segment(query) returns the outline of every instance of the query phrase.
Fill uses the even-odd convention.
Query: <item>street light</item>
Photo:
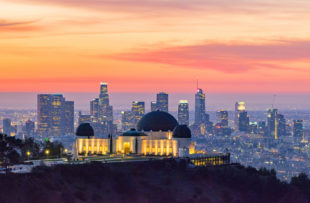
[[[66,149],[63,151],[67,154],[68,153],[68,149]]]
[[[27,151],[26,154],[28,157],[28,161],[31,154],[31,152],[29,151]]]
[[[50,151],[51,150],[47,149],[46,148],[45,153],[48,159],[48,156],[50,152]]]

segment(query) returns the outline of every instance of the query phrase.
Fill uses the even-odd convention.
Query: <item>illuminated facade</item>
[[[38,131],[40,136],[59,136],[68,133],[73,133],[74,106],[74,102],[66,101],[62,94],[39,94],[37,97],[37,101],[38,127]]]
[[[178,112],[178,120],[179,124],[189,125],[189,108],[188,101],[186,100],[181,100],[179,101]]]
[[[235,116],[234,123],[236,132],[237,131],[239,130],[239,123],[240,113],[244,112],[245,110],[245,102],[236,102],[235,105]]]
[[[168,112],[168,94],[164,92],[161,92],[157,94],[156,104],[157,110],[161,111]]]
[[[202,90],[203,89],[197,89],[197,91],[195,95],[195,124],[199,125],[200,124],[204,123],[206,119],[205,104],[205,95]]]
[[[159,111],[155,111],[147,114],[140,120],[137,126],[138,130],[132,129],[123,133],[119,137],[99,138],[95,138],[93,129],[90,124],[86,123],[80,125],[77,130],[77,134],[73,149],[75,157],[91,155],[106,154],[132,154],[147,155],[162,156],[185,157],[195,152],[195,146],[191,139],[191,133],[189,129],[186,125],[179,125],[173,116],[165,112]]]
[[[136,124],[141,120],[145,113],[145,103],[140,101],[135,101],[133,102],[132,103],[132,111],[131,109],[134,119],[133,123],[134,122]]]

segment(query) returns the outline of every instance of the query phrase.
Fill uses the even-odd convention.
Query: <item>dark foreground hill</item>
[[[52,168],[42,167],[36,168],[32,174],[9,174],[0,176],[0,202],[42,202],[46,203],[51,202],[157,202],[163,203],[168,202],[282,202],[307,202],[308,197],[305,191],[294,185],[281,182],[277,179],[274,173],[266,170],[257,171],[255,168],[246,168],[239,165],[223,166],[203,168],[188,168],[184,162],[178,163],[174,161],[169,160],[165,161],[154,161],[150,162],[106,164],[96,163],[80,165],[63,165]]]

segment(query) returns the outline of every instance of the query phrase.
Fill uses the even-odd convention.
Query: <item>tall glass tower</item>
[[[181,100],[179,101],[178,110],[178,121],[180,125],[189,125],[189,108],[188,101],[186,100]]]
[[[161,92],[157,94],[157,100],[156,102],[157,110],[168,112],[168,94],[163,92]]]
[[[203,89],[197,89],[197,93],[195,95],[195,124],[199,124],[204,123],[206,118],[205,107],[205,95],[202,90]]]

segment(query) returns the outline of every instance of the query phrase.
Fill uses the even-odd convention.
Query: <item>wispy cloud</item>
[[[283,41],[283,43],[258,45],[241,44],[203,44],[188,46],[183,46],[162,48],[154,50],[148,50],[142,49],[127,53],[99,56],[105,58],[111,58],[117,60],[123,60],[148,63],[158,63],[184,67],[204,69],[209,69],[231,73],[237,73],[245,71],[249,71],[255,69],[273,69],[300,70],[305,71],[297,66],[291,67],[286,63],[291,62],[302,61],[310,64],[310,57],[308,53],[310,52],[310,41]]]
[[[40,30],[44,29],[40,26],[36,24],[38,21],[39,20],[25,21],[12,21],[1,19],[0,20],[0,32],[28,32]]]

